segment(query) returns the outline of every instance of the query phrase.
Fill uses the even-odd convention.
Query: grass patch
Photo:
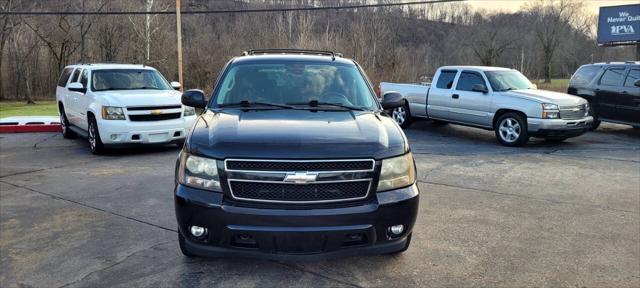
[[[28,104],[24,101],[0,101],[0,118],[15,116],[57,116],[58,114],[55,100],[49,100],[47,101],[36,101],[36,104]]]
[[[544,79],[539,79],[537,80],[533,80],[532,82],[537,85],[538,89],[548,90],[566,93],[569,81],[569,79],[551,79],[551,83],[544,83]]]

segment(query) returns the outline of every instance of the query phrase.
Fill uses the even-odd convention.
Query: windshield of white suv
[[[263,63],[259,64],[243,64],[231,67],[222,80],[219,89],[217,89],[214,102],[216,107],[249,106],[261,106],[273,108],[298,108],[306,106],[321,107],[330,107],[334,109],[369,110],[377,110],[378,108],[375,98],[360,70],[354,65],[347,65],[335,63],[328,64],[290,63],[285,64],[281,63],[275,64]]]
[[[135,90],[142,89],[165,90],[169,90],[173,88],[170,85],[158,71],[146,69],[107,69],[103,70],[94,70],[92,73],[92,90],[95,91],[120,90]]]
[[[526,89],[533,89],[533,84],[523,75],[517,71],[490,71],[485,73],[494,91],[500,92],[501,91],[517,90]]]

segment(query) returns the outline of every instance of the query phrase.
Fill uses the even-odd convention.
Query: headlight
[[[191,116],[196,114],[196,111],[194,107],[185,106],[184,110],[184,114],[182,115],[187,116]]]
[[[106,120],[125,120],[125,116],[122,108],[120,107],[106,106],[102,106],[102,118]]]
[[[415,183],[416,177],[416,171],[413,158],[411,152],[398,157],[383,160],[381,172],[379,179],[377,191],[380,192],[405,187]]]
[[[559,119],[560,117],[560,113],[558,105],[554,104],[547,103],[543,103],[542,106],[543,107],[542,118],[551,119]]]
[[[585,117],[589,116],[590,111],[590,107],[589,103],[586,103],[585,106],[585,115],[584,115]]]
[[[213,159],[195,156],[187,153],[182,153],[181,155],[179,169],[178,181],[182,184],[196,188],[215,191],[221,191],[217,165],[215,159]]]

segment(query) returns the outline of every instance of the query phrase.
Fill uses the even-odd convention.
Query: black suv
[[[267,50],[252,50],[229,61],[217,80],[209,102],[201,90],[188,90],[183,93],[182,101],[185,105],[204,109],[187,138],[176,167],[175,205],[181,251],[188,256],[258,256],[270,258],[290,258],[294,255],[306,258],[323,258],[340,255],[402,252],[408,248],[419,202],[415,164],[406,138],[399,126],[383,111],[404,104],[399,93],[387,93],[380,104],[370,83],[359,65],[337,53],[325,51],[271,49]]]
[[[569,82],[568,93],[582,97],[588,100],[592,109],[591,113],[594,117],[594,122],[592,128],[594,130],[598,127],[601,121],[606,121],[623,124],[627,124],[640,129],[640,62],[635,62],[614,62],[589,64],[581,66],[574,74]]]

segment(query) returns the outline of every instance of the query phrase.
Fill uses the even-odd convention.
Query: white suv
[[[56,96],[63,136],[68,139],[80,135],[88,138],[92,153],[99,154],[109,145],[137,143],[175,143],[181,146],[188,131],[196,119],[195,109],[181,105],[181,93],[175,89],[180,89],[180,83],[176,82],[169,83],[156,69],[143,65],[115,64],[83,64],[66,66],[59,79],[56,91]]]

